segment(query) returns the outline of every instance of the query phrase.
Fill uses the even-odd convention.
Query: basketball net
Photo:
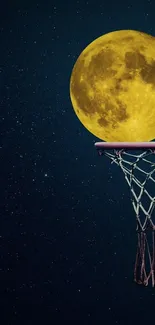
[[[108,151],[102,148],[98,148],[99,155],[104,155],[110,158],[111,162],[119,166],[123,172],[126,180],[130,188],[131,198],[132,205],[136,215],[137,227],[137,236],[138,240],[136,258],[134,270],[134,281],[139,284],[148,285],[150,279],[152,283],[153,288],[155,284],[155,279],[154,275],[155,269],[155,237],[154,233],[155,229],[155,225],[152,220],[153,212],[155,205],[155,198],[150,192],[154,189],[155,181],[155,149],[147,149],[139,154],[131,153],[126,149],[116,150],[118,149],[113,149]]]

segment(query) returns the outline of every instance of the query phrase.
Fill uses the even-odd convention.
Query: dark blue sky
[[[0,18],[0,129],[1,134],[0,141],[0,193],[1,197],[0,202],[0,291],[1,321],[2,325],[27,324],[60,324],[68,320],[77,321],[81,324],[134,324],[138,322],[142,325],[154,320],[155,291],[150,287],[146,288],[136,285],[133,281],[133,271],[136,248],[136,221],[129,197],[129,190],[122,173],[117,166],[111,165],[107,157],[98,157],[93,145],[97,139],[82,126],[74,113],[69,96],[69,80],[74,63],[81,52],[91,41],[105,33],[121,29],[134,29],[155,35],[155,3],[150,1],[97,1],[47,1],[32,1],[8,1],[1,5]]]

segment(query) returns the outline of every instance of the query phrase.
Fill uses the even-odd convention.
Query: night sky
[[[96,1],[86,0],[73,1],[66,0],[48,1],[9,1],[1,4],[0,15],[0,151],[0,294],[0,321],[2,325],[27,324],[63,324],[66,320],[81,324],[145,324],[154,320],[155,289],[136,285],[133,280],[133,272],[137,240],[135,215],[131,204],[128,186],[120,169],[107,158],[98,156],[93,143],[99,140],[87,131],[76,117],[69,97],[69,84],[72,68],[81,51],[96,38],[111,31],[122,29],[133,29],[155,35],[155,1]]]

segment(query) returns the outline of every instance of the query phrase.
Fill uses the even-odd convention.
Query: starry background
[[[68,319],[79,323],[106,324],[133,324],[140,321],[142,325],[154,319],[155,290],[138,286],[133,281],[133,271],[136,248],[136,223],[129,196],[129,190],[122,173],[117,166],[111,165],[108,158],[98,156],[94,148],[94,142],[98,140],[81,125],[73,111],[69,96],[69,80],[74,63],[81,52],[91,41],[107,32],[122,29],[134,29],[155,35],[155,3],[150,1],[98,1],[85,0],[73,1],[66,0],[48,1],[7,1],[1,5],[0,18],[0,138],[0,279],[0,291],[1,321],[2,325],[25,324],[59,324]]]

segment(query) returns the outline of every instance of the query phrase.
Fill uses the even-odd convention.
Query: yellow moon
[[[73,107],[77,116],[84,126],[93,134],[97,137],[105,141],[113,142],[118,141],[127,141],[131,142],[144,141],[149,141],[155,139],[155,38],[150,35],[138,31],[130,30],[121,30],[106,34],[96,39],[85,48],[78,58],[73,68],[70,81],[70,96]]]

